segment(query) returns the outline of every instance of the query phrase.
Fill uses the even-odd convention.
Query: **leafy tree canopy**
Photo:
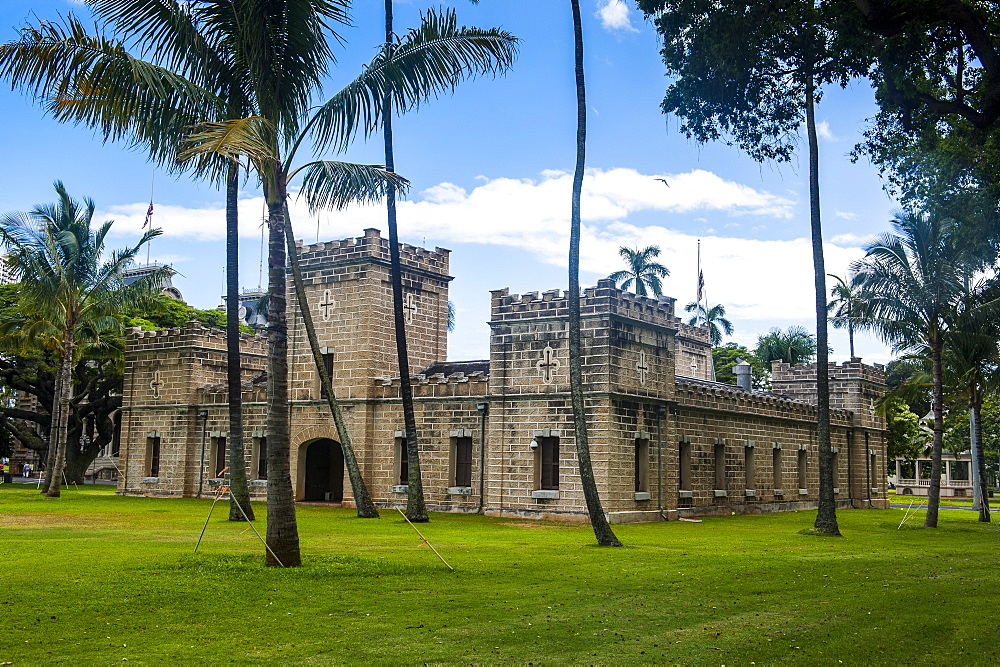
[[[173,328],[186,326],[189,321],[196,320],[206,327],[225,330],[226,320],[226,314],[224,310],[217,309],[201,310],[193,307],[183,301],[160,294],[157,298],[157,307],[153,309],[132,310],[128,314],[127,327],[139,327],[145,330],[151,330]],[[242,323],[239,330],[246,333],[253,333],[253,329]]]
[[[804,328],[799,326],[790,326],[785,332],[778,328],[773,328],[766,334],[760,336],[754,353],[759,361],[764,364],[769,365],[771,361],[782,360],[791,364],[808,363],[815,357],[817,347],[816,338]]]
[[[723,383],[737,385],[737,380],[732,368],[742,360],[750,364],[752,369],[752,388],[759,391],[770,391],[770,372],[766,365],[760,362],[754,353],[747,348],[734,342],[730,342],[723,346],[713,348],[712,352],[717,381]]]

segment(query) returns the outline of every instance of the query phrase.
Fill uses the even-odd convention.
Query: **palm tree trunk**
[[[809,155],[810,223],[814,268],[815,302],[817,330],[816,372],[817,376],[817,436],[819,451],[819,505],[813,528],[820,533],[840,536],[836,512],[836,503],[834,495],[833,458],[831,445],[828,359],[829,353],[827,320],[826,277],[821,218],[819,186],[818,145],[815,118],[815,93],[813,76],[809,74],[806,85],[806,115]]]
[[[268,209],[268,348],[267,412],[268,464],[266,552],[266,566],[296,567],[301,565],[293,489],[290,474],[290,451],[288,385],[286,300],[286,263],[284,230],[285,184],[282,166],[278,163],[266,189]]]
[[[51,406],[51,411],[47,438],[48,444],[45,457],[43,482],[40,493],[47,494],[53,478],[53,472],[58,444],[58,431],[57,426],[61,409],[61,404],[58,398],[61,394],[61,383],[62,377],[57,368],[54,378],[54,391]]]
[[[428,518],[423,493],[413,402],[403,310],[403,296],[396,210],[396,188],[390,183],[387,193],[387,224],[389,232],[390,269],[393,297],[394,327],[400,378],[400,389],[403,411],[408,463],[408,498],[406,516],[412,522],[427,522]],[[385,154],[385,170],[394,173],[391,93],[387,92],[384,101],[383,131]],[[385,38],[387,47],[391,48],[393,41],[393,13],[392,0],[385,0]]]
[[[583,57],[583,39],[579,0],[571,0],[574,30],[575,62],[575,74],[577,98],[577,133],[576,160],[572,192],[571,227],[569,257],[569,358],[571,398],[573,410],[575,439],[580,476],[591,524],[599,546],[623,546],[612,530],[602,507],[590,457],[582,377],[579,269],[579,255],[581,224],[581,195],[585,164],[586,142],[586,100]]]
[[[973,401],[970,407],[970,414],[972,449],[974,459],[972,463],[978,473],[973,477],[976,481],[973,491],[978,501],[979,507],[978,522],[991,522],[991,516],[986,487],[986,476],[985,459],[982,444],[981,399]]]
[[[932,391],[933,431],[931,476],[928,494],[928,507],[924,527],[937,527],[940,499],[940,488],[942,469],[942,458],[944,421],[943,414],[942,340],[939,331],[932,330],[928,341],[931,347],[933,387]]]
[[[54,430],[55,436],[55,453],[51,470],[51,478],[45,494],[49,497],[59,497],[66,455],[70,403],[72,395],[72,362],[74,350],[73,341],[74,324],[69,321],[63,337],[63,353],[59,363],[57,384],[59,390],[52,403],[58,402],[59,407],[57,419],[50,429],[50,435]]]
[[[855,358],[854,333],[854,329],[853,325],[849,322],[847,326],[848,329],[849,341],[850,356],[852,360]]]
[[[250,501],[244,450],[241,384],[241,361],[239,319],[239,274],[238,209],[239,166],[231,163],[227,176],[226,189],[226,252],[227,256],[226,313],[227,375],[229,429],[226,442],[229,448],[228,463],[230,470],[230,502],[229,521],[255,520]]]
[[[304,325],[316,369],[320,377],[330,411],[335,423],[352,487],[358,518],[379,518],[379,513],[373,502],[359,467],[340,407],[333,390],[331,381],[324,364],[301,273],[290,217],[286,205],[285,214],[285,232],[287,252],[299,309]]]

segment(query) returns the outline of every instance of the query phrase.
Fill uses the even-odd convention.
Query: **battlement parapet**
[[[677,330],[677,337],[690,339],[711,346],[710,332],[709,328],[703,325],[693,326],[685,323],[679,318],[677,318],[674,326]]]
[[[740,413],[755,414],[814,422],[817,417],[817,409],[814,404],[768,392],[759,392],[747,391],[736,386],[685,377],[676,377],[676,399],[680,404]],[[849,410],[831,408],[831,423],[845,426],[851,424],[852,414]]]
[[[195,320],[189,320],[185,326],[158,330],[144,331],[139,328],[132,328],[127,332],[126,341],[127,351],[131,353],[174,348],[195,347],[224,350],[226,346],[226,331],[214,328],[207,328]],[[258,334],[241,333],[240,338],[244,353],[266,355],[266,339]]]
[[[841,364],[834,362],[828,363],[828,372],[831,379],[835,381],[861,381],[884,385],[885,381],[884,365],[880,364],[869,365],[862,363],[860,358],[854,358]],[[772,384],[776,382],[790,382],[815,380],[816,374],[816,363],[802,363],[793,365],[783,361],[773,361],[771,365],[772,373]]]
[[[484,396],[488,393],[489,374],[481,371],[476,371],[471,373],[457,372],[447,375],[443,373],[437,373],[429,375],[419,374],[410,378],[410,382],[412,393],[415,398],[475,397]],[[394,399],[400,397],[400,379],[396,377],[383,377],[374,379],[375,391],[379,398],[387,398]]]
[[[375,259],[387,264],[390,260],[389,241],[381,237],[378,229],[364,229],[364,236],[306,245],[299,240],[296,241],[300,262],[305,272],[331,264],[353,262],[366,259]],[[399,246],[401,261],[404,267],[416,269],[447,276],[449,271],[450,250],[438,247],[433,250],[402,243]]]
[[[656,299],[636,295],[614,287],[614,281],[603,279],[594,287],[584,289],[581,298],[581,315],[605,314],[625,317],[675,329],[679,321],[674,315],[675,298],[662,296]],[[520,294],[510,294],[508,288],[491,291],[491,317],[493,321],[514,321],[545,317],[568,317],[569,305],[569,293],[558,289]]]

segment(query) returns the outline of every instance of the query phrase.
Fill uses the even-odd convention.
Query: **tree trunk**
[[[54,442],[56,446],[51,472],[51,479],[45,495],[51,497],[59,497],[66,456],[70,403],[72,395],[72,362],[74,350],[74,341],[73,336],[74,322],[68,322],[66,332],[63,338],[63,353],[59,363],[57,385],[60,389],[54,397],[53,403],[59,405],[58,416],[50,431],[55,431]],[[50,441],[54,439],[50,436]]]
[[[848,322],[849,347],[850,351],[850,357],[852,360],[855,358],[854,333],[854,328],[852,324]]]
[[[286,195],[283,168],[277,163],[266,192],[268,207],[268,312],[267,444],[268,456],[267,516],[266,541],[267,545],[266,566],[296,567],[301,565],[294,496],[290,474],[290,446],[289,423],[286,303],[286,265],[284,227],[284,211]]]
[[[988,495],[986,491],[986,477],[985,458],[982,445],[981,400],[975,400],[970,407],[970,418],[972,442],[972,447],[974,459],[972,463],[977,474],[973,477],[976,481],[973,492],[979,503],[978,522],[991,522],[991,516]]]
[[[333,391],[331,379],[326,371],[303,281],[293,234],[291,221],[286,206],[285,215],[285,232],[287,252],[299,309],[303,321],[314,362],[327,398],[327,402],[336,426],[351,484],[358,518],[379,518],[379,513],[373,502],[360,470],[339,404]]]
[[[813,76],[809,75],[806,86],[806,116],[809,156],[810,224],[814,269],[815,305],[817,332],[816,370],[817,384],[817,436],[819,452],[819,505],[813,529],[821,533],[839,536],[834,489],[833,455],[831,446],[829,381],[828,362],[829,351],[828,340],[828,311],[819,186],[818,145],[815,117],[815,93]]]
[[[586,138],[586,101],[583,56],[583,39],[579,0],[571,0],[574,30],[575,60],[575,74],[577,98],[577,141],[576,160],[572,192],[571,225],[569,256],[569,350],[570,384],[573,411],[575,439],[580,476],[591,524],[599,546],[623,546],[612,530],[602,507],[591,462],[588,438],[582,375],[579,269],[579,252],[581,228],[581,195],[585,164]]]
[[[942,363],[942,342],[940,334],[933,324],[931,334],[928,341],[931,349],[933,385],[932,395],[933,429],[931,478],[928,494],[928,507],[924,527],[937,527],[940,499],[940,488],[942,469],[943,429],[943,386]]]
[[[47,446],[45,454],[44,473],[43,480],[40,493],[47,494],[52,481],[56,452],[58,448],[58,431],[56,426],[58,422],[61,409],[58,398],[61,394],[61,375],[57,372],[54,378],[54,391],[51,409],[47,439]]]
[[[412,393],[403,308],[403,296],[396,210],[396,188],[390,183],[387,194],[387,222],[389,234],[390,268],[393,298],[394,327],[400,378],[400,389],[403,411],[408,463],[408,497],[406,515],[411,522],[427,522],[428,518],[424,499]],[[394,173],[391,94],[388,89],[384,100],[383,129],[386,171]],[[392,0],[385,0],[385,40],[388,48],[393,44],[393,13]]]
[[[255,520],[250,500],[244,449],[241,383],[241,360],[239,319],[239,263],[238,208],[239,166],[231,164],[227,175],[226,190],[226,254],[227,258],[226,281],[226,316],[227,372],[229,430],[226,442],[228,446],[228,463],[230,470],[230,502],[229,521]]]

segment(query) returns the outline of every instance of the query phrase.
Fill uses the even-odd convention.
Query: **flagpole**
[[[147,210],[146,220],[142,228],[144,228],[151,223],[151,217],[153,210],[154,189],[155,181],[155,166],[151,172],[151,190],[149,207]],[[150,264],[151,238],[147,243],[147,268]]]
[[[698,310],[695,312],[703,316],[704,312],[700,312],[702,295],[702,277],[700,253],[700,238],[697,241],[697,264],[696,287],[696,303]]]

